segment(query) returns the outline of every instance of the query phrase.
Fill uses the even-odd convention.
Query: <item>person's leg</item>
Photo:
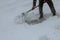
[[[52,0],[50,0],[47,2],[50,8],[52,13],[53,13],[53,17],[54,15],[55,17],[56,13]]]
[[[43,18],[43,2],[39,0],[39,13],[40,15],[39,19]]]

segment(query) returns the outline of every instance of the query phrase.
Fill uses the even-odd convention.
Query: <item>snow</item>
[[[57,12],[57,15],[55,16],[50,15],[51,14],[48,6],[47,6],[47,4],[44,4],[44,15],[46,15],[47,16],[47,20],[45,20],[44,22],[38,24],[35,24],[35,25],[29,25],[27,23],[23,23],[23,24],[16,24],[14,20],[15,20],[15,18],[17,15],[21,15],[21,13],[26,11],[29,10],[32,7],[32,0],[0,0],[0,40],[60,40],[60,0],[53,0],[55,8]],[[33,12],[37,14],[38,13],[38,8],[35,9]],[[49,13],[49,15],[48,14]],[[48,10],[48,11],[47,11]],[[49,16],[49,17],[48,17]]]

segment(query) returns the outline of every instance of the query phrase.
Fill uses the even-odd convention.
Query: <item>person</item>
[[[43,10],[42,12],[43,8],[43,4],[46,3],[48,4],[50,8],[52,13],[53,13],[53,17],[54,16],[56,15],[56,11],[54,7],[54,5],[52,1],[53,0],[39,0],[39,12],[40,16],[39,19],[43,18]],[[33,4],[32,9],[33,11],[36,5],[36,1],[38,0],[33,0]]]

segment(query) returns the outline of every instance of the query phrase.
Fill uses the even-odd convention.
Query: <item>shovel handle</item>
[[[31,9],[25,12],[28,13],[33,10]],[[40,5],[37,5],[37,7],[36,5],[34,9],[38,7]],[[22,15],[25,15],[25,13],[22,13]]]
[[[27,13],[28,13],[33,10],[31,9],[26,12]],[[37,7],[36,5],[34,9],[38,7],[40,5],[37,5]]]

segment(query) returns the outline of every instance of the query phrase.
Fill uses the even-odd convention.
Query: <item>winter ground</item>
[[[14,21],[14,20],[16,16],[21,14],[21,13],[26,11],[30,9],[32,5],[32,0],[0,0],[0,40],[60,40],[60,0],[53,0],[57,13],[57,16],[53,16],[55,17],[49,15],[50,17],[45,21],[41,23],[33,25],[29,25],[25,23],[23,24],[16,24]],[[45,3],[44,6],[44,16],[45,14],[48,18],[48,14],[50,14],[50,12],[49,8]],[[38,13],[38,10],[37,12],[38,9],[39,8],[35,9],[35,11],[33,12]],[[47,12],[47,10],[48,10],[48,11]]]

